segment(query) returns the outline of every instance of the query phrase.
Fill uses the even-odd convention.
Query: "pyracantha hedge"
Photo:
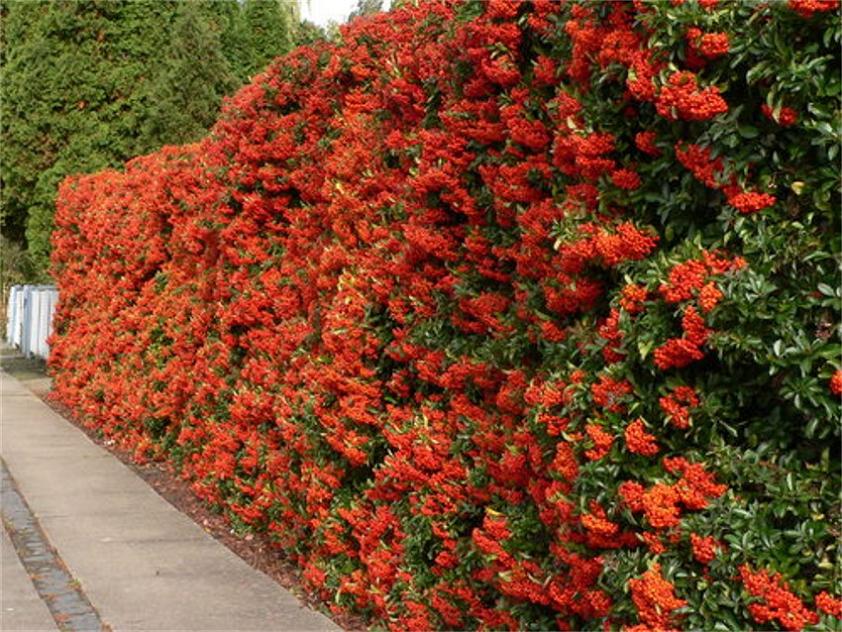
[[[211,136],[193,147],[169,148],[113,171],[66,180],[58,200],[52,269],[62,292],[50,359],[58,395],[93,425],[143,458],[173,459],[199,495],[227,513],[237,528],[270,530],[320,596],[392,629],[670,629],[839,628],[840,443],[839,242],[840,26],[837,0],[773,2],[493,2],[410,4],[344,27],[341,44],[319,43],[282,57],[228,103]]]

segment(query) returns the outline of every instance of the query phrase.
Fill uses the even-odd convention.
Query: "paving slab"
[[[58,630],[54,620],[47,607],[38,594],[29,576],[23,566],[4,528],[0,527],[2,538],[2,576],[0,595],[0,629],[7,631],[51,631]]]
[[[302,605],[295,596],[261,572],[254,569],[167,502],[131,470],[27,390],[18,380],[0,370],[0,452],[13,479],[49,540],[104,622],[116,630],[273,630],[283,631],[340,630],[329,618]]]
[[[50,611],[59,628],[71,632],[103,632],[105,628],[96,612],[49,542],[26,502],[21,495],[4,462],[0,458],[0,506],[2,510],[3,525],[14,549],[40,598]]]

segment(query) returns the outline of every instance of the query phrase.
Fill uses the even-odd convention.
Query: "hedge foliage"
[[[172,459],[200,496],[226,512],[237,529],[267,529],[302,569],[308,585],[337,609],[361,612],[391,629],[750,629],[839,628],[840,357],[839,20],[837,0],[754,3],[705,0],[624,3],[472,1],[405,5],[343,28],[341,43],[298,48],[233,97],[207,140],[132,160],[124,169],[65,180],[58,201],[52,268],[61,292],[51,359],[58,395],[92,425],[144,458]]]

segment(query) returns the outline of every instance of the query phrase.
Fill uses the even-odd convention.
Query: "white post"
[[[10,293],[7,308],[6,337],[5,338],[8,345],[13,345],[13,338],[15,327],[15,317],[17,313],[17,295],[19,290],[19,286],[15,285],[10,288]]]
[[[44,358],[48,360],[50,348],[47,339],[53,331],[53,319],[58,299],[58,293],[56,289],[51,289],[47,291],[48,302],[47,317],[47,333],[44,342]]]
[[[15,309],[15,320],[14,329],[12,333],[12,343],[14,347],[20,348],[22,344],[23,328],[23,322],[25,307],[25,287],[20,285],[16,294]]]
[[[41,305],[40,298],[40,290],[37,286],[32,288],[31,295],[31,307],[28,328],[28,347],[25,356],[30,357],[38,354],[38,325],[40,317],[40,309]]]
[[[20,347],[21,352],[25,357],[29,357],[30,353],[30,349],[32,312],[32,286],[26,285],[24,288],[23,314]]]
[[[39,316],[38,327],[37,348],[36,353],[41,359],[46,359],[48,352],[46,339],[49,334],[49,309],[50,289],[44,288],[39,291]]]

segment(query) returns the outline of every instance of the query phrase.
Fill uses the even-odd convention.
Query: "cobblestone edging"
[[[70,631],[105,631],[110,630],[102,621],[77,582],[71,575],[49,542],[23,497],[20,493],[4,461],[0,459],[2,522],[25,569],[32,579],[35,589],[48,608],[60,629]]]

